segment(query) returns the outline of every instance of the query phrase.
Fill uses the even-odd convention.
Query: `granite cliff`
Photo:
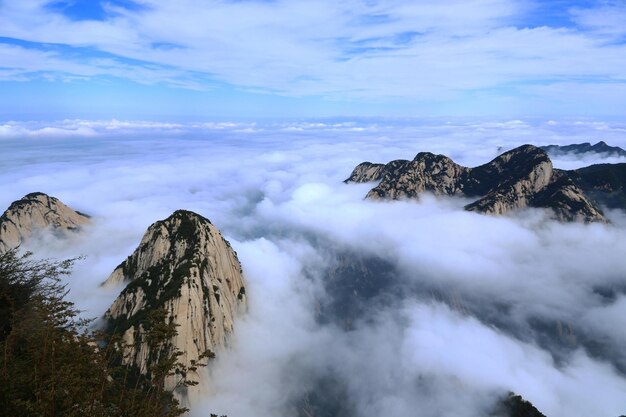
[[[545,151],[532,145],[524,145],[502,154],[488,163],[472,168],[461,166],[445,156],[424,152],[418,153],[413,160],[396,160],[385,165],[366,162],[359,164],[345,182],[361,182],[380,181],[378,185],[371,189],[366,195],[366,199],[404,199],[418,198],[421,193],[428,192],[438,195],[463,196],[476,199],[465,207],[466,210],[489,214],[499,215],[523,208],[530,207],[549,209],[554,217],[563,221],[606,222],[603,213],[570,176],[568,172],[554,169],[551,161]]]
[[[0,253],[17,247],[36,233],[47,229],[58,235],[62,235],[76,231],[89,222],[89,217],[67,206],[57,199],[40,192],[33,192],[14,202],[10,206],[0,217]]]
[[[105,286],[127,284],[105,315],[109,331],[121,334],[125,345],[124,363],[131,365],[141,374],[147,374],[161,355],[179,351],[183,353],[178,361],[188,366],[208,351],[217,352],[225,347],[233,330],[235,317],[246,308],[245,287],[239,260],[230,245],[208,219],[189,211],[178,210],[165,220],[158,221],[149,227],[137,249],[117,267],[105,282]],[[165,311],[165,320],[175,325],[178,334],[164,343],[159,351],[151,350],[146,339],[146,320],[150,313],[157,310]],[[175,375],[166,379],[165,390],[175,390],[182,398],[187,392],[176,385],[181,376]],[[197,379],[197,375],[193,373],[186,378]]]

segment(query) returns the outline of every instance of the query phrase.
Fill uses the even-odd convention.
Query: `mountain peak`
[[[502,154],[485,164],[472,168],[464,167],[457,164],[448,157],[427,152],[419,152],[412,161],[394,162],[385,165],[368,163],[370,167],[375,166],[381,182],[369,191],[365,198],[372,199],[395,199],[418,198],[424,191],[439,195],[453,195],[477,198],[474,202],[466,205],[465,210],[498,215],[527,207],[545,208],[551,210],[554,216],[561,220],[606,221],[601,211],[588,199],[575,183],[564,178],[562,173],[556,174],[551,161],[545,150],[530,144],[525,144]],[[357,171],[359,165],[347,181],[362,182],[373,179]]]
[[[50,229],[55,233],[61,235],[77,230],[89,222],[89,216],[74,210],[66,205],[56,198],[41,192],[34,192],[26,195],[19,200],[13,202],[0,218],[0,253],[19,246],[34,234],[41,230]]]
[[[123,340],[128,346],[125,352],[125,363],[135,366],[140,373],[147,373],[155,358],[148,355],[145,327],[145,318],[151,311],[165,309],[167,321],[175,323],[178,333],[168,344],[170,353],[176,350],[184,353],[180,360],[187,365],[200,358],[206,350],[215,352],[226,346],[228,335],[232,332],[236,315],[246,307],[246,293],[240,263],[230,245],[208,219],[193,212],[178,210],[167,218],[156,222],[149,227],[137,249],[123,262],[118,266],[104,284],[110,286],[125,282],[127,284],[105,315],[109,328],[123,335]],[[176,377],[171,377],[167,383],[167,389],[176,388]]]

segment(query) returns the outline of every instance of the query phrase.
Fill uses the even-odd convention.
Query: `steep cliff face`
[[[209,220],[192,212],[179,210],[163,221],[159,221],[150,226],[135,252],[118,266],[103,285],[110,286],[126,282],[126,286],[105,315],[110,330],[123,335],[123,339],[127,344],[125,363],[135,365],[140,373],[147,373],[160,354],[181,351],[180,361],[186,365],[199,358],[202,353],[208,350],[215,352],[226,346],[229,334],[233,331],[235,317],[246,308],[245,288],[240,264],[235,252]],[[145,323],[148,315],[159,308],[166,311],[166,320],[177,325],[178,335],[167,342],[161,352],[150,351],[146,338]],[[166,381],[166,389],[173,390],[179,377],[173,376]],[[193,379],[194,375],[186,375]]]
[[[62,235],[69,232],[75,231],[89,222],[89,217],[70,208],[57,199],[40,192],[27,194],[21,199],[12,203],[0,218],[0,253],[19,246],[27,239],[39,231],[46,229],[50,229],[55,233]]]
[[[484,197],[466,206],[466,210],[490,214],[502,215],[510,211],[526,207],[534,207],[533,200],[536,194],[542,190],[551,182],[553,170],[552,163],[545,152],[531,145],[524,145],[501,155],[489,163],[471,170],[471,177],[474,182],[483,186]]]
[[[550,184],[535,195],[533,202],[534,207],[542,207],[551,209],[554,214],[554,217],[561,221],[569,222],[573,221],[578,222],[603,221],[604,215],[592,201],[593,195],[587,193],[587,191],[580,188],[571,178],[567,171],[555,170]]]
[[[542,150],[532,145],[524,145],[503,154],[486,164],[473,168],[460,166],[447,157],[430,153],[420,153],[411,161],[394,161],[381,167],[380,164],[359,165],[346,182],[367,182],[380,179],[379,184],[367,193],[366,199],[393,199],[418,198],[421,193],[428,192],[438,195],[454,195],[478,198],[464,208],[469,211],[498,215],[527,207],[547,208],[551,210],[555,218],[568,221],[602,222],[606,221],[601,211],[569,177],[567,173],[556,174],[548,155]]]

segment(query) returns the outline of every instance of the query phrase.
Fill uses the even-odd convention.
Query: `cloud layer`
[[[3,64],[0,80],[10,81],[52,79],[68,81],[112,77],[149,85],[159,84],[202,91],[225,85],[249,92],[296,97],[311,96],[353,101],[358,115],[360,103],[429,103],[434,107],[443,106],[449,114],[519,113],[594,114],[615,114],[615,109],[623,106],[626,54],[621,16],[626,14],[623,1],[590,1],[584,8],[567,2],[556,7],[528,0],[447,0],[439,3],[396,0],[378,1],[232,1],[214,0],[205,2],[152,0],[92,3],[99,13],[69,13],[73,2],[32,0],[0,4],[0,54]]]
[[[43,191],[94,217],[94,225],[68,241],[48,237],[30,244],[42,256],[62,257],[87,254],[69,281],[71,296],[88,316],[99,316],[117,294],[97,286],[134,249],[148,225],[182,207],[209,217],[224,233],[240,256],[248,284],[250,312],[238,322],[230,351],[221,353],[211,367],[207,392],[194,407],[195,416],[212,412],[237,416],[287,416],[306,403],[316,403],[314,392],[326,394],[326,406],[344,406],[342,415],[441,416],[486,416],[497,399],[511,390],[523,395],[549,416],[617,416],[624,413],[623,400],[626,390],[623,348],[626,310],[623,254],[626,250],[626,216],[620,211],[609,213],[613,225],[562,225],[550,221],[538,210],[497,218],[462,211],[463,200],[426,197],[418,202],[363,202],[368,185],[346,185],[341,182],[358,162],[408,158],[420,151],[442,152],[470,166],[486,162],[498,153],[498,146],[511,147],[527,142],[541,144],[604,140],[613,145],[626,146],[626,130],[620,124],[576,121],[434,122],[363,121],[187,125],[140,122],[67,120],[53,124],[11,122],[4,124],[0,201],[1,207],[31,191]],[[335,265],[349,259],[349,254],[385,259],[393,268],[393,298],[371,299],[368,308],[347,327],[341,321],[319,321],[319,304],[338,296],[326,282]],[[601,160],[559,159],[554,165],[571,167]]]

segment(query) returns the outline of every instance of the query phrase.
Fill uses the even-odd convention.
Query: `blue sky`
[[[309,1],[143,0],[1,0],[0,11],[0,120],[61,119],[65,118],[222,119],[287,118],[352,116],[423,117],[435,116],[554,117],[621,117],[626,104],[626,1],[457,0],[425,1],[386,0]]]

